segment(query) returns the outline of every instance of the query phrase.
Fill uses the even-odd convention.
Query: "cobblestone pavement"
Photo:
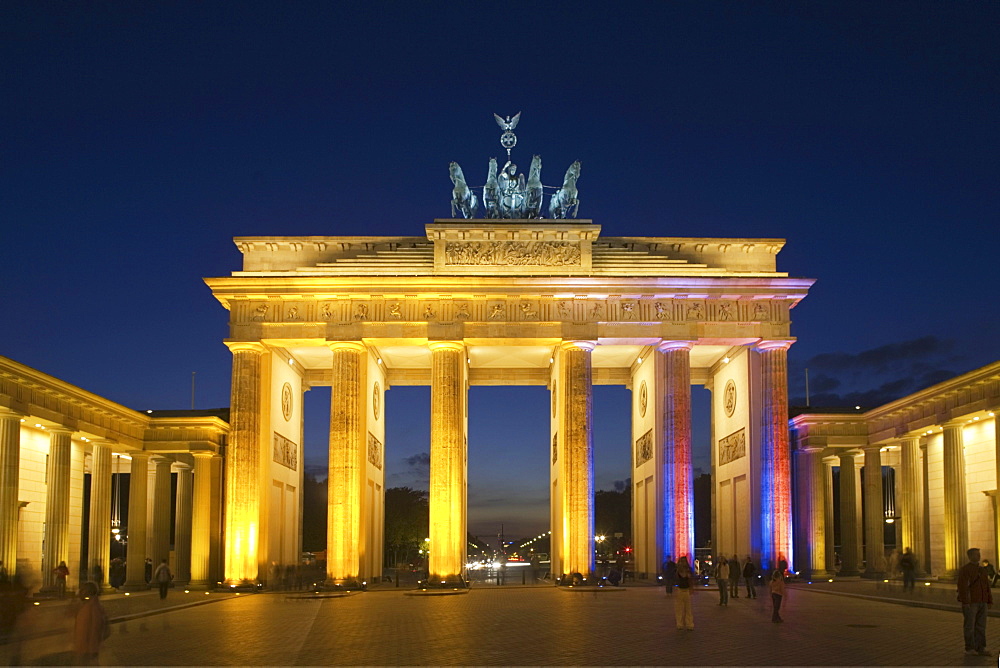
[[[336,599],[293,598],[282,594],[248,595],[116,623],[100,657],[104,665],[956,665],[995,666],[998,659],[964,655],[961,634],[961,617],[956,612],[911,607],[790,588],[783,610],[784,624],[770,623],[770,599],[731,599],[729,607],[720,607],[715,589],[699,589],[694,597],[695,631],[676,631],[671,600],[659,587],[630,587],[625,592],[589,593],[560,591],[550,587],[474,589],[464,596],[406,597],[401,590],[377,591]],[[53,663],[66,646],[53,639],[21,655],[26,663]],[[991,649],[1000,648],[1000,623],[991,619]]]

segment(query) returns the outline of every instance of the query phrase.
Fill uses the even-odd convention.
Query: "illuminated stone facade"
[[[51,588],[54,584],[52,569],[64,560],[69,568],[68,587],[74,590],[82,577],[98,580],[107,587],[115,534],[128,544],[126,588],[145,589],[144,559],[169,559],[177,584],[207,587],[221,579],[222,456],[230,428],[225,419],[208,411],[137,412],[9,359],[0,356],[0,559],[10,573],[17,571],[31,588]],[[113,475],[129,476],[128,525],[113,526]],[[177,474],[175,508],[171,508],[171,472]],[[170,515],[175,516],[173,547],[170,543]],[[89,505],[83,503],[89,479]],[[88,532],[83,534],[84,516],[88,521]]]
[[[912,548],[921,572],[950,578],[965,561],[968,547],[980,547],[985,558],[996,564],[1000,556],[1000,515],[997,511],[997,482],[1000,478],[1000,430],[996,427],[1000,410],[1000,361],[862,413],[802,413],[791,420],[796,472],[796,541],[799,554],[798,569],[821,577],[837,572],[836,555],[840,556],[839,573],[882,577],[892,566],[884,541],[886,523],[894,524],[897,549]],[[835,515],[832,495],[834,469],[839,477],[839,506]],[[835,544],[835,518],[839,523],[840,545]],[[893,476],[883,477],[883,467],[892,468]],[[883,489],[884,479],[892,482],[892,489]]]
[[[715,545],[772,561],[781,553],[791,561],[791,492],[785,392],[785,351],[792,341],[789,312],[806,294],[813,280],[791,278],[775,269],[782,239],[741,239],[601,237],[601,228],[590,221],[499,221],[446,219],[426,225],[422,237],[250,237],[234,239],[244,258],[240,272],[205,280],[230,315],[229,347],[234,351],[233,420],[226,506],[237,510],[227,522],[226,579],[262,578],[268,562],[288,563],[295,540],[291,522],[275,525],[276,503],[296,508],[300,487],[288,470],[260,453],[276,431],[301,449],[301,394],[312,386],[332,386],[328,577],[341,582],[381,574],[384,475],[380,461],[395,447],[385,439],[382,393],[398,384],[431,386],[430,572],[441,579],[463,574],[466,552],[467,387],[471,385],[547,385],[552,393],[550,488],[553,574],[593,571],[593,384],[618,384],[633,389],[633,518],[636,570],[641,576],[656,573],[664,556],[693,552],[690,385],[703,384],[713,392],[713,460],[724,447],[727,461],[716,467]],[[257,350],[259,370],[247,372],[239,350]],[[742,450],[721,439],[742,432]],[[281,414],[279,394],[292,409],[292,419]],[[245,409],[257,413],[239,424]]]

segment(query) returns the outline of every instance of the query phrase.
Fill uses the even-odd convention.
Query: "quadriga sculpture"
[[[551,197],[549,206],[550,218],[557,219],[563,219],[569,217],[576,217],[579,205],[577,183],[580,173],[581,165],[580,161],[574,161],[567,170],[562,187]]]
[[[449,169],[451,178],[453,185],[453,197],[451,205],[452,218],[456,217],[456,213],[460,212],[465,219],[474,218],[478,209],[478,202],[476,196],[467,184],[462,170],[457,162],[451,161]]]
[[[525,218],[533,219],[540,218],[542,206],[543,194],[543,187],[540,176],[541,168],[542,165],[540,156],[536,155],[532,159],[526,186],[525,209]]]

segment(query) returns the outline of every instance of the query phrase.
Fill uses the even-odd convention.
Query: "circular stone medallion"
[[[380,384],[376,381],[373,388],[372,403],[374,418],[378,421],[380,413]]]
[[[640,386],[638,398],[639,404],[639,411],[640,417],[644,417],[646,411],[648,398],[647,393],[647,386],[645,381],[642,381]]]
[[[732,417],[735,411],[736,406],[737,394],[736,386],[733,380],[729,380],[725,386],[723,398],[726,417]]]
[[[286,382],[283,385],[281,391],[281,408],[283,416],[286,421],[290,421],[293,409],[293,402],[292,389],[290,384]]]

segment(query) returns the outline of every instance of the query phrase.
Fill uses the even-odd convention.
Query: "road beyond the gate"
[[[548,587],[474,589],[464,596],[414,597],[394,589],[373,591],[344,598],[317,599],[277,593],[225,598],[208,604],[156,611],[160,603],[149,597],[147,613],[114,623],[112,635],[103,645],[102,665],[738,665],[997,665],[997,659],[964,655],[960,615],[952,611],[919,608],[790,588],[783,610],[784,624],[770,623],[770,598],[732,599],[728,607],[719,607],[715,588],[698,589],[694,597],[695,631],[676,630],[671,599],[661,588],[636,586],[614,593],[567,592]],[[70,640],[66,632],[24,642],[19,659],[28,664],[50,664],[66,657]],[[1000,620],[991,618],[988,633],[993,649],[1000,647]],[[191,600],[172,595],[164,604],[171,607]],[[3,659],[10,660],[14,646],[2,646]]]

